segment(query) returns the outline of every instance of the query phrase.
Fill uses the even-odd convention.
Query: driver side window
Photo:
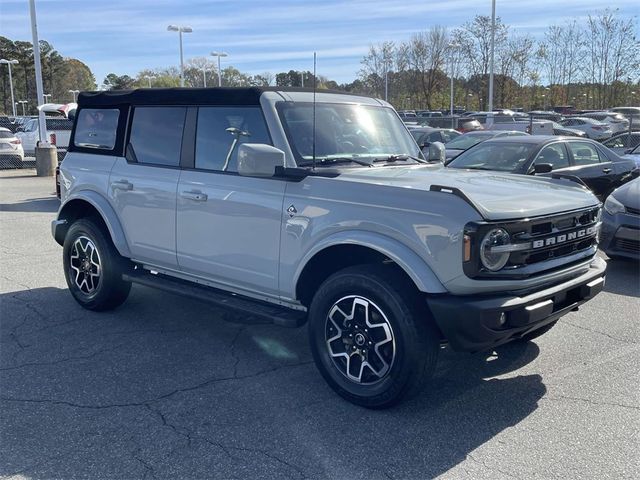
[[[271,140],[260,108],[250,107],[200,107],[198,111],[195,156],[195,168],[200,169],[220,171],[237,172],[237,155],[239,145],[243,143],[252,143],[271,144]]]
[[[564,145],[560,143],[545,146],[538,155],[535,161],[536,164],[551,164],[554,170],[569,167],[569,162],[567,153]]]

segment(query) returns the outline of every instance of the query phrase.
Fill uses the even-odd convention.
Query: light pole
[[[548,93],[546,92],[550,92],[550,88],[549,87],[545,87],[545,94],[542,95],[544,99],[544,111],[547,111],[547,107]]]
[[[148,82],[148,87],[151,88],[152,86],[152,79],[158,78],[154,75],[145,75],[144,78],[146,78]]]
[[[490,66],[489,89],[489,96],[488,103],[489,101],[488,111],[491,112],[493,111],[493,102],[494,80],[494,61],[495,39],[495,20],[496,0],[492,0],[491,32],[490,55]]]
[[[26,104],[29,102],[25,100],[21,100],[17,102],[20,103],[22,105],[23,117],[26,116],[25,108],[25,104]]]
[[[43,94],[44,103],[48,103],[49,102],[49,98],[53,95],[49,94]]]
[[[203,87],[205,88],[207,87],[206,78],[206,71],[207,73],[206,67],[202,67],[203,77]]]
[[[450,93],[450,114],[451,118],[452,128],[454,128],[455,124],[453,114],[454,116],[454,69],[455,65],[454,52],[461,46],[457,43],[449,43],[448,47],[450,51],[451,58]]]
[[[304,88],[304,77],[305,73],[303,70],[301,73],[301,88]]]
[[[76,103],[77,97],[80,91],[78,90],[70,90],[67,92],[72,93],[73,97],[73,103]]]
[[[19,63],[18,60],[13,59],[15,60],[0,59],[0,64],[5,64],[8,66],[9,80],[10,85],[11,99],[13,114],[14,118],[16,115],[16,110],[15,106],[13,86],[12,79],[12,73],[11,66]]]
[[[386,102],[388,102],[388,71],[389,73],[388,63],[385,58],[384,66],[385,70],[385,85],[384,83],[385,91],[384,95],[385,101]]]
[[[228,55],[227,53],[214,51],[215,52],[211,52],[211,56],[217,57],[218,73],[218,86],[221,87],[222,85],[221,69],[220,62],[220,58],[223,57],[227,57]]]
[[[180,61],[180,86],[184,88],[184,71],[183,54],[183,50],[182,33],[190,33],[194,30],[189,26],[168,25],[167,30],[170,31],[177,31],[179,34]]]

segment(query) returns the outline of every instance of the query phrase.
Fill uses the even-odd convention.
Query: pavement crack
[[[140,464],[145,470],[145,474],[142,479],[147,478],[147,475],[150,475],[153,479],[157,478],[153,466],[138,456],[141,449],[139,447],[136,451],[131,452],[132,458]]]
[[[561,319],[560,321],[565,324],[567,324],[575,328],[583,330],[604,336],[618,342],[630,344],[637,344],[637,342],[622,339],[611,335],[605,332],[598,330],[589,328],[582,325],[575,324],[565,319]]]
[[[568,400],[569,401],[580,402],[585,403],[590,405],[601,406],[611,406],[635,410],[640,410],[640,406],[631,405],[613,402],[604,402],[592,400],[584,398],[561,395],[549,396],[548,395],[541,398],[541,400],[562,401]]]
[[[232,450],[236,450],[241,452],[256,453],[260,454],[270,459],[295,471],[300,475],[302,479],[307,478],[303,470],[299,467],[293,464],[266,450],[253,448],[239,447],[233,447],[227,446],[226,448]]]
[[[39,362],[25,363],[23,364],[0,368],[0,371],[10,371],[24,368],[28,367],[39,366],[45,366],[56,365],[72,361],[80,360],[84,360],[91,359],[103,353],[114,351],[121,347],[124,343],[111,348],[102,349],[87,355],[75,356],[69,357],[54,361],[48,362]]]

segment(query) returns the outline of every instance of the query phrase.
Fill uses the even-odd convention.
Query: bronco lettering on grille
[[[590,227],[572,232],[560,235],[545,238],[533,241],[532,246],[533,249],[556,245],[564,243],[568,241],[585,238],[585,237],[595,235],[597,232],[597,226],[594,225]]]

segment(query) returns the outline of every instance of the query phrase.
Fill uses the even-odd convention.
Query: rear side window
[[[107,150],[112,150],[115,145],[119,114],[119,109],[81,109],[78,116],[74,140],[74,145],[80,147]]]
[[[129,142],[137,163],[167,166],[179,166],[186,113],[186,107],[137,107],[134,111]]]
[[[585,165],[596,164],[600,162],[600,158],[597,149],[592,145],[588,143],[584,142],[569,142],[568,145],[570,150],[573,156],[575,165]]]
[[[200,107],[198,113],[195,156],[195,168],[208,170],[237,172],[237,155],[239,145],[243,143],[256,143],[271,144],[264,118],[260,109],[251,107]]]

